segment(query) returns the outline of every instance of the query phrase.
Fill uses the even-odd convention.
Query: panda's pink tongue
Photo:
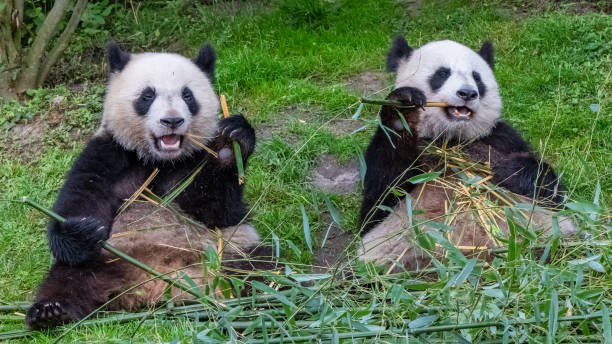
[[[161,147],[164,149],[176,149],[178,148],[180,143],[179,140],[179,135],[173,134],[169,134],[171,135],[165,135],[161,137]]]
[[[176,144],[179,138],[178,135],[174,134],[170,134],[172,135],[168,135],[162,136],[162,140],[164,144],[170,146]]]

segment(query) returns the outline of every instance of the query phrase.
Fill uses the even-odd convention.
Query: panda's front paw
[[[48,301],[44,302],[36,302],[28,311],[25,319],[27,326],[34,330],[39,330],[54,327],[62,324],[80,319],[82,316],[79,315],[77,309],[69,304],[62,301]]]
[[[423,108],[426,104],[426,97],[424,93],[420,89],[412,87],[401,87],[394,90],[388,95],[387,100],[395,100],[399,101],[405,105],[414,105]]]
[[[256,138],[255,137],[255,131],[246,119],[241,115],[234,115],[222,120],[219,125],[217,140],[217,144],[219,157],[223,162],[234,161],[233,146],[233,142],[239,142],[243,160],[246,161],[253,151],[255,147]]]
[[[104,241],[108,239],[110,234],[110,225],[105,225],[98,219],[94,217],[69,217],[64,223],[54,222],[49,233],[49,242],[51,251],[58,262],[72,266],[82,265],[84,263],[93,261],[100,256],[101,249]]]

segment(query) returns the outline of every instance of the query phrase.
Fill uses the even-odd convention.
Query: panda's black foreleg
[[[199,221],[212,228],[222,228],[235,225],[241,222],[247,213],[246,206],[243,200],[243,186],[238,181],[238,172],[233,147],[233,141],[239,142],[244,168],[255,147],[255,132],[247,120],[241,115],[234,115],[221,121],[216,137],[207,145],[219,154],[219,159],[209,158],[205,166],[188,188],[177,197],[177,201],[183,210]]]
[[[400,199],[388,190],[390,186],[397,186],[409,193],[414,186],[405,180],[417,174],[416,164],[419,153],[417,145],[416,125],[418,121],[419,109],[399,109],[389,106],[383,106],[380,113],[380,119],[383,127],[379,126],[366,151],[365,160],[367,169],[364,181],[364,196],[360,211],[361,234],[364,234],[387,216],[389,212],[377,206],[393,207]],[[426,101],[425,95],[418,89],[410,87],[402,87],[391,92],[386,99],[397,100],[407,105],[424,106]]]
[[[49,221],[48,238],[51,251],[57,261],[72,266],[88,264],[99,256],[101,251],[101,242],[109,237],[114,217],[121,200],[113,194],[113,188],[123,176],[126,169],[130,169],[130,159],[124,149],[109,139],[101,138],[94,138],[87,145],[71,169],[54,205],[54,211],[65,218],[66,222],[60,222],[53,219]]]
[[[554,171],[550,165],[540,160],[531,153],[527,152],[511,153],[500,162],[500,163],[493,167],[494,175],[493,181],[499,185],[515,193],[530,197],[536,199],[540,205],[555,209],[562,208],[564,189]]]

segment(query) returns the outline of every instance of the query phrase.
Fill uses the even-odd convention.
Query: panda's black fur
[[[186,216],[199,222],[209,229],[221,229],[224,241],[223,266],[241,269],[270,268],[271,250],[262,246],[255,230],[244,222],[247,211],[243,198],[243,186],[238,183],[237,169],[232,150],[232,140],[240,143],[244,165],[255,148],[255,131],[243,116],[237,115],[218,121],[218,101],[212,88],[215,60],[214,50],[208,45],[203,46],[195,60],[190,61],[180,55],[151,53],[128,54],[112,43],[107,51],[111,73],[101,128],[83,150],[70,171],[52,210],[67,219],[64,223],[53,220],[49,222],[48,239],[55,261],[39,290],[34,303],[27,313],[26,322],[33,329],[45,328],[82,318],[127,289],[150,278],[147,274],[102,249],[102,242],[107,240],[125,253],[162,272],[177,276],[174,270],[181,269],[202,285],[206,284],[207,276],[202,276],[202,253],[208,246],[219,250],[217,234],[200,226],[192,226],[180,216]],[[204,166],[192,182],[175,200],[172,206],[178,209],[178,214],[146,202],[136,201],[118,216],[119,207],[140,187],[157,167],[160,171],[148,187],[155,195],[164,196],[200,166]],[[156,280],[146,283],[109,304],[108,309],[135,309],[157,303],[167,287],[163,281]],[[153,88],[165,105],[154,105],[166,112],[158,115],[141,104],[143,100],[153,103],[144,93],[146,88]],[[203,136],[208,147],[219,154],[219,160],[185,138],[188,133]],[[155,85],[147,86],[149,74],[154,77],[160,65],[169,70],[168,78],[177,78],[172,81],[163,79]],[[184,297],[179,291],[173,289],[173,296]],[[149,136],[161,129],[161,137]],[[143,127],[152,125],[156,129],[150,131]],[[187,128],[180,128],[184,121]]]
[[[379,127],[372,138],[365,154],[366,171],[360,216],[361,232],[364,244],[359,254],[361,260],[385,262],[400,258],[392,256],[401,252],[412,251],[403,257],[405,267],[411,269],[422,267],[428,263],[430,256],[422,253],[413,240],[413,234],[405,234],[413,229],[406,228],[406,206],[394,192],[389,192],[390,187],[396,187],[411,195],[414,209],[424,210],[426,214],[420,216],[431,220],[444,221],[445,203],[453,194],[441,187],[419,187],[407,181],[412,177],[431,170],[439,163],[439,159],[423,153],[423,148],[429,144],[440,146],[445,140],[448,148],[458,145],[473,160],[481,163],[490,162],[493,175],[492,182],[514,193],[536,200],[539,205],[551,209],[562,208],[564,189],[552,168],[538,158],[514,128],[499,118],[501,107],[497,84],[493,76],[493,47],[487,41],[477,53],[457,43],[449,41],[432,42],[417,50],[411,49],[402,37],[397,37],[388,55],[387,66],[388,71],[397,73],[395,88],[386,98],[418,107],[410,109],[383,106],[380,113],[381,122],[387,129]],[[490,247],[493,243],[483,230],[465,216],[450,232],[458,232],[470,225],[471,234],[458,236],[459,245],[482,247]],[[549,225],[550,211],[534,216],[535,225]],[[445,90],[447,80],[454,72],[461,89]],[[445,101],[452,108],[423,108],[427,101]],[[576,230],[570,220],[563,218],[562,231],[568,236]],[[397,112],[403,115],[410,129],[406,129]],[[453,177],[449,168],[440,178]],[[465,96],[471,91],[477,96]],[[475,123],[476,129],[470,128],[471,123]],[[453,109],[458,118],[452,118]],[[428,211],[436,215],[427,215]]]

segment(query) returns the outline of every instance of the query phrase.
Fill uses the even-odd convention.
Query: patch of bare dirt
[[[300,141],[299,135],[292,133],[287,130],[289,126],[292,122],[296,122],[300,124],[308,124],[317,120],[317,117],[321,116],[322,112],[321,108],[313,107],[306,110],[293,105],[292,105],[279,112],[279,114],[272,119],[259,125],[255,129],[257,139],[279,138],[289,145],[293,145]]]
[[[404,0],[400,2],[400,3],[404,5],[404,6],[411,15],[415,15],[419,14],[420,11],[422,6],[423,1],[421,0]]]
[[[332,224],[328,235],[322,248],[318,245],[314,252],[313,273],[322,273],[329,272],[329,269],[346,260],[346,250],[351,243],[353,238],[353,234],[347,233],[338,227],[328,214],[325,218],[324,223],[327,223],[325,230],[320,233],[319,242],[323,243],[329,225]]]
[[[608,14],[612,14],[612,2],[600,1],[582,1],[560,0],[534,0],[530,1],[511,1],[504,3],[504,6],[500,10],[502,14],[520,18],[528,17],[539,13],[564,9],[569,13],[575,15],[581,15],[591,13],[597,13],[602,12]]]
[[[10,129],[8,138],[10,141],[7,146],[8,153],[17,158],[25,162],[28,162],[32,160],[40,153],[44,135],[48,127],[44,120],[38,117],[29,121],[30,122],[17,124]]]
[[[355,91],[361,95],[369,95],[377,93],[381,91],[384,93],[385,88],[392,85],[392,79],[390,74],[382,72],[368,71],[357,75],[347,80],[346,85],[351,89]]]
[[[356,192],[360,179],[360,166],[358,160],[353,160],[343,166],[339,164],[334,156],[329,154],[324,154],[318,158],[319,160],[312,177],[314,185],[324,191],[342,194],[348,194]]]
[[[328,130],[334,134],[341,135],[348,135],[365,125],[365,122],[358,119],[357,120],[349,119],[337,119],[331,121],[328,125]]]

